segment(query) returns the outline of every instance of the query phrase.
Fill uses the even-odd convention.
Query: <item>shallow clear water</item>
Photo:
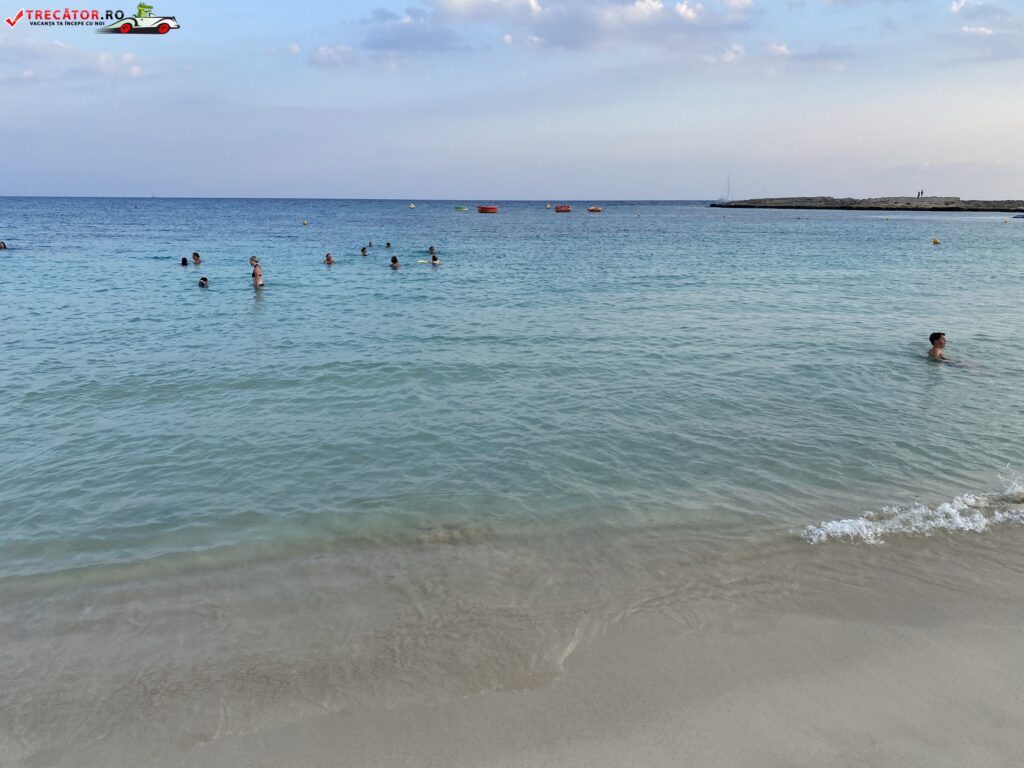
[[[1001,216],[718,210],[690,204],[605,203],[601,214],[555,214],[539,203],[504,203],[497,217],[457,212],[449,202],[348,201],[4,198],[0,204],[2,277],[0,390],[5,422],[0,454],[0,577],[47,573],[79,566],[140,561],[172,552],[253,546],[256,541],[300,549],[333,539],[417,536],[440,525],[513,531],[532,526],[686,524],[731,535],[779,531],[896,504],[939,502],[965,492],[996,491],[1024,454],[1020,398],[1024,224]],[[950,352],[964,367],[929,364],[923,357],[931,330],[947,331]],[[263,260],[266,289],[253,292],[246,259],[255,253]],[[440,249],[441,268],[416,263],[431,242]],[[204,255],[202,267],[177,265],[195,249]],[[396,274],[384,266],[392,252],[404,263]],[[338,259],[332,268],[319,263],[328,250]],[[376,244],[366,259],[357,250],[370,239]]]

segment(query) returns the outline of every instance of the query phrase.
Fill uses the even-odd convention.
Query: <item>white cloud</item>
[[[964,8],[966,6],[973,4],[973,0],[952,0],[951,8],[950,9],[952,13],[956,14],[961,12]]]
[[[989,28],[980,26],[963,26],[962,31],[967,34],[990,36],[994,34],[993,30]]]
[[[311,55],[310,62],[316,66],[333,67],[340,66],[352,62],[354,58],[354,50],[348,46],[339,45],[335,46],[321,46],[315,49]]]
[[[293,55],[299,54],[301,50],[300,46],[296,43],[290,43],[287,47],[288,52]]]
[[[524,12],[534,16],[541,14],[544,9],[539,0],[433,0],[429,4],[450,15],[469,17],[491,17],[511,13]]]
[[[144,74],[142,68],[137,65],[132,65],[128,72],[129,76],[135,78],[140,77]]]
[[[752,7],[754,3],[753,0],[724,0],[724,4],[729,8],[733,10],[746,10]]]
[[[509,45],[513,44],[513,38],[511,34],[505,33],[502,39],[504,44]]]
[[[650,20],[659,15],[663,9],[663,4],[661,0],[635,0],[632,4],[623,6],[610,6],[602,10],[602,15],[605,21],[612,24],[623,23],[642,23]]]
[[[699,15],[703,10],[703,5],[699,3],[692,5],[686,0],[675,4],[675,10],[678,15],[687,21],[693,22],[698,20]]]
[[[768,47],[770,53],[775,56],[784,57],[789,57],[793,54],[785,43],[779,43],[771,42]]]

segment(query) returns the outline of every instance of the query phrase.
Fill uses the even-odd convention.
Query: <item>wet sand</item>
[[[1024,627],[1024,527],[1006,526],[983,533],[897,538],[885,544],[775,542],[699,573],[685,566],[691,578],[683,583],[675,574],[606,622],[571,621],[576,630],[560,639],[561,672],[550,679],[508,676],[501,686],[429,700],[383,699],[341,712],[279,707],[245,728],[226,717],[197,739],[153,721],[102,734],[69,750],[36,752],[24,765],[84,766],[545,766],[852,766],[1012,766],[1024,762],[1024,661],[1021,638]],[[476,640],[501,641],[485,628],[468,640],[456,618],[426,641],[455,654],[452,664],[473,668]],[[394,675],[396,667],[380,666],[381,675]]]

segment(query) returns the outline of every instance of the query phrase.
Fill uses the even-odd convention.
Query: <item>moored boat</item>
[[[571,205],[563,204],[561,205],[556,205],[554,209],[556,213],[565,213],[573,211]]]
[[[463,212],[468,211],[468,207],[465,205],[457,205],[453,208],[457,211]]]
[[[498,205],[477,205],[478,213],[485,214],[498,214]]]
[[[415,209],[416,207],[416,205],[415,204],[410,202],[407,206],[411,209]]]
[[[546,209],[550,209],[552,208],[552,204],[551,203],[547,203],[545,207]]]
[[[602,212],[602,208],[598,206],[592,206],[587,208],[587,212],[592,213],[598,213]]]

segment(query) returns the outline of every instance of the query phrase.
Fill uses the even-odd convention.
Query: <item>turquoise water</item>
[[[401,540],[448,530],[511,533],[561,527],[687,525],[695,536],[743,537],[853,516],[889,505],[937,504],[965,493],[998,492],[1024,456],[1019,340],[1024,334],[1024,224],[992,215],[717,210],[689,203],[604,203],[604,213],[556,215],[539,203],[504,203],[497,217],[457,212],[445,202],[287,200],[3,199],[0,203],[0,236],[11,248],[0,253],[0,382],[4,439],[0,445],[0,579],[148,561],[163,555],[211,552],[230,560],[318,550],[342,542]],[[926,363],[927,334],[944,330],[959,367]],[[252,290],[247,257],[260,255],[267,288]],[[440,250],[441,268],[415,263],[431,243]],[[203,253],[202,267],[177,265],[195,249]],[[404,264],[395,274],[384,265],[393,252]],[[362,259],[358,247],[371,239],[376,246]],[[320,263],[327,250],[338,260],[331,268]]]

